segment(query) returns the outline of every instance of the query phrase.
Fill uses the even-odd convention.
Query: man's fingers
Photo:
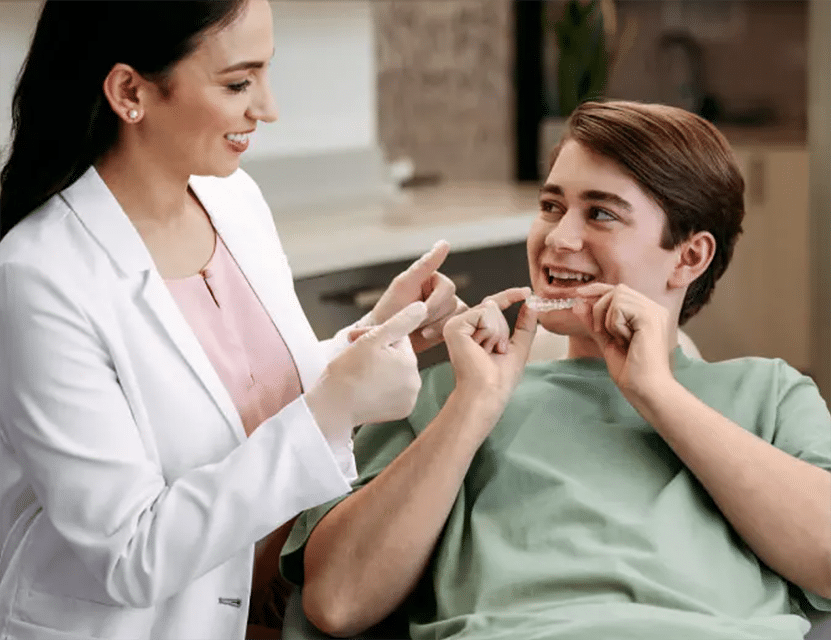
[[[430,340],[441,336],[443,328],[447,321],[456,316],[468,310],[468,306],[458,297],[454,297],[450,311],[441,317],[437,318],[421,329],[422,337],[426,340]]]
[[[580,286],[575,289],[575,293],[580,297],[589,298],[593,297],[598,298],[615,289],[615,285],[605,283],[601,283],[593,283]]]
[[[417,301],[410,304],[382,324],[373,328],[367,333],[367,337],[382,341],[386,344],[391,344],[407,336],[413,331],[420,326],[427,316],[427,309],[425,303],[421,301]]]
[[[583,324],[589,331],[591,336],[602,350],[612,338],[604,331],[599,332],[595,329],[594,312],[593,306],[587,299],[580,298],[572,308],[572,312]]]
[[[614,291],[610,290],[594,302],[592,309],[593,321],[592,329],[597,333],[601,333],[605,330],[606,320],[612,303]]]
[[[491,300],[495,302],[499,308],[503,310],[516,303],[517,302],[525,300],[531,293],[531,289],[528,287],[514,287],[499,292],[486,297],[483,302]]]
[[[632,327],[629,325],[630,320],[620,301],[611,305],[606,315],[606,329],[608,333],[627,342],[633,337]]]
[[[513,334],[510,341],[517,351],[521,358],[527,359],[533,341],[537,330],[537,311],[531,309],[526,305],[522,305],[518,314]]]

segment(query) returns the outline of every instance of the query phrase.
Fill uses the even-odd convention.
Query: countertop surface
[[[275,223],[295,278],[304,278],[342,270],[414,258],[431,248],[440,238],[448,241],[453,252],[523,242],[537,212],[538,185],[529,183],[440,183],[436,185],[404,189],[383,202],[347,205],[340,207],[328,206],[296,211],[290,216],[283,214],[275,215]]]

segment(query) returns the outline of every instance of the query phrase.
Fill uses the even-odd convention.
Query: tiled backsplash
[[[376,0],[372,3],[377,26],[379,141],[391,161],[403,156],[411,158],[418,174],[439,174],[448,179],[508,180],[513,172],[512,10],[510,0]]]

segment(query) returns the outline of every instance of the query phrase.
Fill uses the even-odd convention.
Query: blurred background
[[[593,96],[664,102],[688,108],[712,120],[730,139],[746,180],[747,220],[732,265],[717,287],[713,302],[686,326],[707,360],[750,355],[781,357],[816,380],[827,400],[831,395],[831,48],[831,2],[825,0],[340,0],[286,0],[273,2],[276,53],[269,73],[280,110],[280,121],[260,128],[243,160],[268,200],[295,276],[297,292],[321,338],[368,311],[391,276],[442,237],[454,250],[444,269],[456,282],[461,297],[471,305],[496,289],[528,283],[524,239],[536,209],[536,194],[563,119],[578,100]],[[8,142],[12,87],[41,7],[38,2],[0,0],[0,146]],[[438,349],[421,360],[424,365],[443,357]],[[60,96],[55,97],[56,117],[60,117]]]

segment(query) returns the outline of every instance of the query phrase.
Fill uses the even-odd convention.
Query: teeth
[[[582,281],[586,282],[592,279],[592,276],[587,274],[580,274],[572,272],[560,271],[554,271],[546,267],[547,276],[548,274],[549,279],[553,278],[562,279],[573,279]]]
[[[226,134],[225,136],[227,140],[233,141],[239,143],[244,143],[248,142],[250,134]]]
[[[543,312],[547,311],[568,309],[574,306],[576,302],[576,298],[550,299],[542,298],[534,294],[533,294],[526,299],[526,303],[531,309]]]

